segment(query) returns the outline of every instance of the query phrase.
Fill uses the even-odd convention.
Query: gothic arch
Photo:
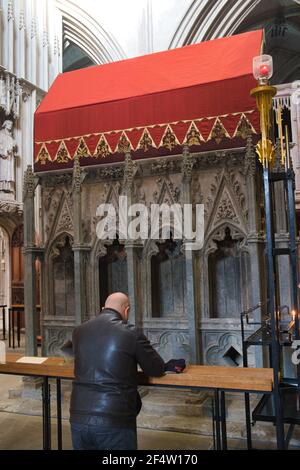
[[[208,205],[207,222],[205,230],[205,236],[204,247],[212,239],[211,237],[215,232],[224,230],[224,226],[229,225],[235,233],[241,232],[245,239],[247,231],[246,217],[245,196],[240,183],[236,178],[236,174],[225,170],[222,174],[217,176],[214,185],[218,187],[211,198],[211,201]]]
[[[204,243],[204,250],[206,255],[207,255],[214,251],[216,246],[215,241],[222,241],[225,236],[226,229],[230,230],[233,241],[234,240],[240,241],[240,245],[244,251],[247,251],[246,245],[247,235],[242,229],[231,221],[226,221],[214,228],[208,235]]]
[[[108,240],[103,240],[96,238],[93,248],[91,252],[90,265],[89,263],[90,269],[89,274],[91,281],[91,298],[93,302],[91,309],[90,316],[95,316],[99,311],[101,303],[100,298],[100,259],[107,255],[108,248],[114,244],[115,240],[107,239]],[[121,240],[117,239],[121,245],[125,245],[125,241],[120,239]],[[126,251],[126,245],[125,247],[125,253]],[[116,235],[118,236],[118,231]]]
[[[106,255],[107,251],[105,246],[113,241],[108,239],[106,244],[104,240],[99,239],[95,236],[95,242],[91,252],[90,265],[90,271],[89,273],[91,281],[91,298],[93,303],[91,306],[91,311],[89,315],[91,317],[95,316],[99,310],[100,304],[100,300],[99,277],[99,261],[101,257]]]
[[[262,4],[262,0],[194,0],[183,17],[170,43],[169,48],[170,49],[222,37],[228,36],[253,29],[257,27],[261,27],[266,18],[273,19],[274,10],[274,6],[270,5],[270,10],[267,15],[259,15],[255,17],[255,9]],[[299,9],[297,0],[293,0],[294,5],[290,5],[286,10],[291,17],[296,14]],[[250,20],[253,15],[253,21]]]
[[[184,16],[173,37],[169,46],[170,49],[177,47],[226,36],[234,34],[245,18],[251,14],[255,7],[259,4],[261,0],[204,0],[194,0]]]
[[[125,53],[115,38],[101,27],[98,22],[85,11],[73,2],[70,0],[56,0],[56,4],[62,14],[64,31],[64,39],[76,45],[87,54],[88,57],[96,64],[101,64],[119,60],[126,58]]]
[[[228,316],[228,313],[219,313],[219,308],[214,308],[217,304],[217,291],[213,292],[216,288],[218,279],[223,290],[234,291],[229,289],[227,283],[231,283],[236,289],[235,301],[231,301],[233,319],[241,311],[244,305],[248,304],[250,293],[248,286],[251,284],[249,280],[251,277],[250,254],[247,245],[247,234],[239,227],[238,227],[230,221],[225,221],[213,230],[206,239],[202,256],[202,270],[201,274],[202,278],[201,289],[202,306],[205,318],[212,318],[216,317],[220,318]],[[226,271],[227,275],[222,274],[220,278],[220,269]],[[230,268],[228,271],[228,262]]]

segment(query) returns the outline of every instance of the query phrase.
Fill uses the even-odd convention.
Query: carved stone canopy
[[[210,254],[214,252],[218,249],[218,242],[224,242],[232,240],[239,242],[237,247],[240,251],[245,246],[246,240],[246,235],[242,233],[239,229],[231,224],[226,223],[220,227],[213,232],[210,236],[206,244],[205,251],[206,255]]]
[[[66,233],[63,233],[56,239],[52,245],[50,253],[50,258],[53,259],[58,257],[63,256],[64,250],[70,248],[68,247],[73,246],[73,240],[72,236]]]
[[[0,215],[14,215],[21,218],[23,215],[23,205],[15,202],[5,201],[0,201]]]

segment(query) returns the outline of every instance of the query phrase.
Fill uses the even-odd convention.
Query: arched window
[[[96,65],[84,51],[75,44],[74,44],[66,40],[63,56],[63,72],[67,72],[84,68]]]

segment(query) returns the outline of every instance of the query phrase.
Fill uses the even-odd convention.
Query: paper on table
[[[37,364],[41,364],[47,360],[47,357],[28,357],[24,356],[16,361],[16,362],[21,363]]]

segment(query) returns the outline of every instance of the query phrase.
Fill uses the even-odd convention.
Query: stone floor
[[[36,416],[29,416],[13,413],[0,412],[0,449],[11,450],[36,450],[42,448],[42,427],[41,418]],[[210,449],[212,444],[211,439],[212,438],[194,435],[190,435],[174,432],[162,432],[143,429],[138,429],[138,445],[139,449],[163,450],[170,449],[174,449],[193,450],[198,449],[205,450]],[[72,449],[69,424],[67,420],[63,420],[63,450]],[[52,430],[53,448],[56,449],[56,420],[52,420]]]
[[[23,414],[14,413],[0,412],[0,450],[38,450],[42,449],[42,425],[41,418],[37,416],[31,416]],[[213,450],[212,438],[207,436],[175,432],[162,431],[138,428],[138,448],[141,450]],[[72,449],[69,424],[67,420],[63,420],[63,449],[68,450]],[[241,450],[245,449],[245,440],[235,439],[229,439],[228,444],[229,450]],[[254,441],[254,447],[258,449],[275,449],[274,443],[261,441]],[[56,449],[56,419],[52,420],[52,449]],[[298,449],[292,445],[291,449]]]

